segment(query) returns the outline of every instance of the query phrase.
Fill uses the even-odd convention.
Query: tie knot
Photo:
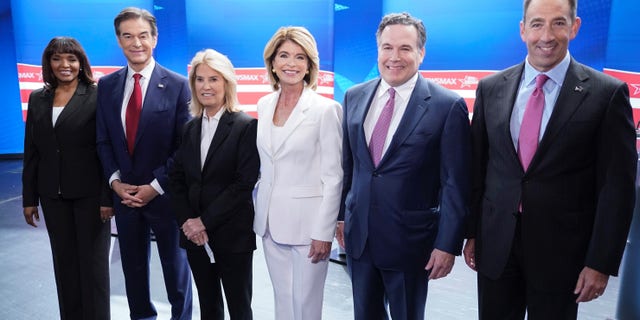
[[[142,75],[138,73],[135,73],[133,76],[133,77],[136,83],[137,82],[138,82]]]
[[[543,74],[539,74],[536,78],[536,88],[540,89],[541,88],[542,88],[545,83],[549,78],[547,75]]]
[[[388,90],[389,95],[390,99],[394,99],[395,98],[395,94],[396,92],[394,88],[392,87],[391,86]]]

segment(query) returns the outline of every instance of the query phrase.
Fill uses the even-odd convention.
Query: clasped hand
[[[112,188],[115,193],[122,199],[121,203],[129,207],[133,208],[137,208],[142,207],[146,205],[158,195],[158,192],[150,185],[142,185],[138,186],[124,183],[119,180],[114,180],[112,183]]]
[[[199,216],[198,218],[191,218],[186,220],[181,227],[182,230],[187,239],[191,241],[195,244],[199,246],[203,246],[205,244],[209,242],[207,231],[202,221]]]

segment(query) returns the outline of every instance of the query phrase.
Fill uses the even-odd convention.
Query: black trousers
[[[543,292],[534,288],[526,279],[527,272],[536,272],[536,270],[528,270],[523,263],[524,252],[522,247],[521,232],[521,219],[518,215],[517,224],[510,255],[505,268],[501,276],[495,280],[489,279],[478,272],[478,294],[479,320],[521,320],[525,318],[525,312],[528,320],[577,320],[578,304],[574,301],[578,298],[572,291],[566,292],[559,291],[553,292]]]
[[[223,288],[231,320],[248,320],[253,319],[251,306],[252,292],[252,264],[253,252],[243,253],[215,253],[216,262],[211,264],[204,247],[187,248],[187,256],[198,292],[201,320],[224,320],[224,313]]]
[[[95,319],[110,319],[110,292],[109,269],[110,222],[102,223],[99,212],[99,197],[92,197],[71,200],[43,198],[40,200],[51,246],[60,313],[60,317],[65,320],[70,319],[86,320]]]

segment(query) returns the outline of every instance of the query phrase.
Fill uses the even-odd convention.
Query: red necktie
[[[395,90],[392,88],[388,88],[389,97],[377,121],[372,134],[369,145],[370,153],[375,167],[377,167],[381,159],[383,149],[386,139],[394,109],[394,104]]]
[[[132,155],[134,150],[135,139],[136,135],[141,111],[142,103],[142,92],[141,88],[140,83],[141,74],[137,73],[133,74],[134,80],[134,84],[133,91],[131,95],[127,106],[125,123],[126,125],[126,135],[129,153]]]
[[[536,151],[538,144],[541,122],[545,101],[544,93],[542,87],[549,77],[543,74],[539,74],[536,78],[536,86],[527,103],[520,130],[518,144],[518,154],[522,165],[525,171],[526,171]]]

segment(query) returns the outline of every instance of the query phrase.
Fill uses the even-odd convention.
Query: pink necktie
[[[133,75],[134,79],[134,87],[127,106],[125,123],[126,125],[126,135],[128,147],[129,154],[132,155],[133,153],[135,141],[142,104],[142,92],[139,80],[140,80],[142,74],[136,73]]]
[[[542,87],[549,77],[543,74],[539,74],[536,78],[536,86],[527,103],[520,130],[518,144],[518,154],[522,165],[525,171],[526,171],[536,151],[538,144],[541,122],[545,101],[544,93]]]
[[[375,166],[377,167],[381,159],[383,149],[386,139],[394,109],[395,90],[392,88],[388,88],[389,97],[377,121],[372,133],[369,146],[370,153]]]

